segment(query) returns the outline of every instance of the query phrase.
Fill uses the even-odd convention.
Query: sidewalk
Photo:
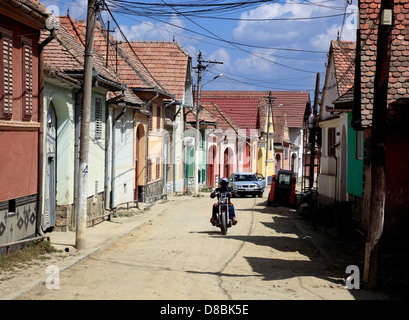
[[[49,233],[51,244],[62,253],[52,254],[56,256],[52,259],[43,261],[43,266],[29,267],[17,274],[13,274],[13,278],[1,283],[0,300],[10,300],[17,299],[34,288],[44,283],[50,275],[46,273],[46,267],[53,264],[58,266],[60,272],[67,270],[83,259],[107,247],[119,239],[127,235],[133,231],[150,222],[165,211],[171,201],[185,201],[192,200],[192,196],[180,196],[176,197],[168,197],[168,200],[160,200],[152,204],[139,203],[139,208],[125,209],[120,209],[121,217],[114,217],[109,221],[104,221],[92,227],[88,227],[86,231],[86,249],[79,251],[75,248],[75,241],[76,235],[74,231]]]

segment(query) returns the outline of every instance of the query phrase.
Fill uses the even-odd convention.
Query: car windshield
[[[255,175],[244,174],[240,175],[240,174],[235,176],[235,181],[257,181],[257,179]]]

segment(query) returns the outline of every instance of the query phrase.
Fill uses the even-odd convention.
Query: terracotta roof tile
[[[177,42],[155,41],[132,41],[131,46],[142,62],[156,79],[160,82],[167,91],[176,95],[176,100],[182,100],[184,94],[185,84],[190,57],[185,51]]]
[[[392,105],[398,105],[397,100],[409,98],[409,74],[408,69],[409,65],[408,61],[409,53],[409,6],[406,0],[394,0],[394,25],[392,33],[391,58],[389,77],[388,94],[388,101],[390,112],[387,117],[392,121],[396,114]],[[376,43],[378,28],[378,20],[381,0],[362,0],[360,8],[361,48],[361,63],[360,67],[362,76],[361,81],[361,115],[362,127],[371,126],[374,92],[374,82],[376,67]]]
[[[267,103],[266,102],[269,92],[265,91],[203,91],[201,102],[213,102],[225,100],[233,101],[238,98],[237,102],[241,100],[241,104],[237,104],[237,108],[234,104],[222,103],[217,104],[240,126],[244,128],[258,128],[263,127],[262,119],[265,119]],[[273,104],[273,108],[279,106],[286,111],[287,115],[289,128],[303,128],[303,119],[306,108],[310,106],[310,102],[309,93],[305,91],[272,91],[272,96],[275,97]],[[248,100],[247,104],[248,108],[244,107],[246,98]]]
[[[290,142],[289,134],[288,131],[288,127],[287,116],[286,112],[278,109],[277,109],[273,112],[274,132],[274,143],[279,143]]]
[[[117,75],[121,81],[125,83],[131,88],[140,88],[149,89],[156,88],[163,89],[160,83],[154,79],[150,73],[141,63],[134,54],[127,50],[124,44],[118,44],[118,54],[116,54],[116,39],[110,34],[110,44],[108,52],[108,69],[113,73]],[[61,24],[65,26],[72,36],[74,37],[83,44],[85,43],[86,25],[86,21],[78,20],[74,20],[69,16],[60,17]],[[99,55],[101,62],[105,67],[107,44],[106,32],[104,28],[98,20],[96,27],[94,37],[94,46]]]
[[[333,40],[331,43],[331,49],[334,60],[335,74],[338,87],[338,95],[340,96],[347,92],[351,87],[354,83],[355,65],[355,60],[356,42],[342,41]]]

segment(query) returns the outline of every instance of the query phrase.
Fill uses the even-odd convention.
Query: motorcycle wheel
[[[220,226],[222,234],[225,235],[227,234],[227,221],[226,212],[222,212],[221,217],[221,226]]]

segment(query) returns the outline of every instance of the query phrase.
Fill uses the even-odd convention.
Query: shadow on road
[[[316,277],[330,282],[337,286],[345,286],[345,280],[350,274],[346,272],[346,266],[351,265],[358,265],[361,271],[361,277],[363,272],[363,258],[361,248],[356,248],[356,240],[344,241],[330,237],[326,234],[310,228],[309,221],[301,219],[294,209],[279,206],[275,207],[267,206],[267,201],[263,201],[252,208],[236,208],[237,212],[247,214],[251,212],[260,213],[255,231],[249,235],[227,235],[223,237],[260,246],[264,246],[273,249],[267,251],[271,256],[260,257],[245,254],[245,258],[253,270],[251,277],[258,273],[266,281],[287,279],[299,277]],[[358,299],[364,299],[385,298],[385,296],[373,294],[363,290],[351,290],[351,294]],[[271,229],[271,235],[263,235],[264,231],[258,232],[262,228]],[[204,232],[215,238],[217,232]],[[221,276],[236,276],[233,274],[214,274]]]

